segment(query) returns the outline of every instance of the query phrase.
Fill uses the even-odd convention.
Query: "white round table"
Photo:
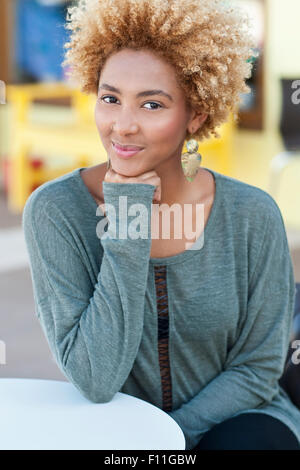
[[[161,450],[185,450],[185,440],[183,432],[176,422],[166,413],[157,407],[143,400],[120,392],[116,393],[111,401],[103,404],[92,402],[85,398],[74,385],[68,382],[49,380],[34,379],[0,378],[0,450],[121,450],[125,449],[140,450],[154,449]]]

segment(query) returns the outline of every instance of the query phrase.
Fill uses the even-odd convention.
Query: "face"
[[[150,170],[156,170],[167,161],[180,157],[189,124],[195,130],[197,124],[203,117],[199,116],[193,119],[194,113],[187,107],[184,94],[178,85],[173,67],[149,51],[140,50],[122,49],[108,58],[102,70],[99,82],[98,96],[95,109],[95,120],[102,143],[111,161],[112,167],[115,171],[126,176],[135,176]],[[111,142],[127,145],[139,146],[143,149],[128,159],[121,158]],[[156,89],[155,93],[139,96],[140,93]],[[167,94],[158,93],[157,89]]]

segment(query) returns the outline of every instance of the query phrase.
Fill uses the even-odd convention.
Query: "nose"
[[[119,123],[112,125],[112,131],[116,134],[114,135],[124,136],[132,134],[136,134],[138,130],[138,126],[135,124],[128,124],[123,125]]]
[[[121,136],[127,135],[128,134],[132,134],[137,132],[139,128],[139,126],[136,120],[136,118],[133,112],[124,111],[123,110],[118,117],[112,125],[112,130],[117,134]]]

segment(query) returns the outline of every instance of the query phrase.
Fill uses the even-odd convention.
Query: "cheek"
[[[180,118],[174,118],[169,120],[165,125],[163,129],[163,132],[166,138],[172,138],[176,139],[181,132],[183,127],[182,119]]]
[[[100,108],[96,103],[94,111],[94,113],[95,123],[96,123],[98,130],[101,125],[102,128],[103,123],[105,123],[104,117],[102,111],[101,113]]]
[[[151,138],[161,142],[168,146],[171,144],[172,148],[177,142],[180,143],[185,134],[185,122],[182,115],[178,114],[171,113],[165,118],[160,120],[156,120],[154,125],[154,129],[152,129]]]
[[[111,128],[111,119],[110,121],[109,115],[107,111],[104,113],[101,109],[101,107],[96,105],[94,109],[94,118],[98,133],[103,143],[104,143],[106,137],[110,134]]]

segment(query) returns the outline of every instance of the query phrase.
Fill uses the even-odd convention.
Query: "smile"
[[[112,147],[117,154],[119,156],[122,158],[129,158],[138,153],[144,150],[143,148],[132,150],[124,150],[123,148],[112,142]]]

